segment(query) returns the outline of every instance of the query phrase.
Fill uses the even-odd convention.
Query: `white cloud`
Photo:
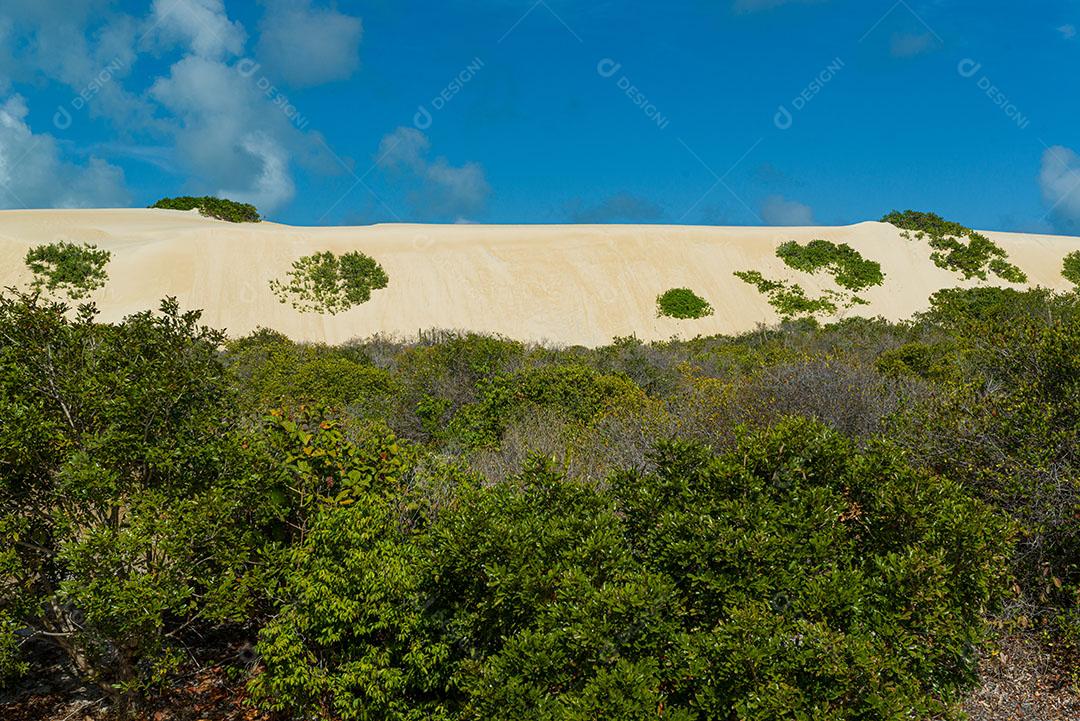
[[[778,194],[767,198],[761,206],[761,217],[767,225],[782,226],[809,226],[814,224],[813,212],[809,206],[798,202],[789,200]]]
[[[455,167],[443,156],[429,162],[430,141],[425,134],[414,128],[400,127],[382,139],[376,161],[377,167],[396,174],[405,182],[411,182],[416,186],[410,194],[410,200],[415,212],[425,219],[458,218],[473,215],[483,209],[490,192],[483,167],[479,163],[471,162]]]
[[[149,20],[151,33],[157,35],[165,45],[186,44],[196,55],[207,58],[217,58],[229,54],[235,55],[241,53],[246,40],[246,32],[240,23],[229,20],[222,0],[154,0]]]
[[[266,99],[252,79],[241,74],[235,68],[220,61],[192,55],[172,65],[169,76],[157,79],[149,94],[176,117],[172,130],[178,151],[177,157],[195,177],[194,184],[205,189],[229,188],[230,197],[242,196],[265,211],[273,211],[291,200],[295,190],[289,169],[290,151],[300,151],[313,141],[291,125],[287,117]]]
[[[7,0],[3,10],[5,17],[0,19],[0,92],[5,88],[4,75],[18,83],[38,83],[44,77],[68,86],[72,93],[65,104],[70,109],[77,100],[79,114],[108,117],[119,125],[142,127],[151,124],[152,108],[143,100],[123,88],[123,80],[129,75],[137,57],[136,40],[140,25],[133,17],[109,11],[107,0],[73,3],[60,0],[14,1]]]
[[[401,127],[383,137],[380,143],[376,161],[378,166],[387,170],[395,170],[408,169],[418,174],[422,174],[427,165],[426,157],[430,149],[430,141],[424,133],[414,128],[406,127]]]
[[[459,167],[452,166],[444,158],[440,158],[428,167],[426,176],[428,187],[421,196],[421,202],[428,212],[435,217],[472,215],[482,210],[490,191],[483,168],[479,163],[469,162]]]
[[[313,8],[310,0],[271,0],[260,26],[260,37],[256,54],[272,77],[294,87],[306,87],[349,78],[360,67],[359,48],[363,29],[361,20],[332,9]]]
[[[897,33],[892,36],[890,51],[892,56],[896,58],[907,58],[923,54],[935,49],[936,43],[933,35],[929,32],[921,34],[911,33]]]
[[[1062,146],[1054,146],[1044,151],[1039,181],[1044,201],[1049,207],[1049,213],[1064,226],[1073,229],[1080,227],[1080,157],[1072,149]]]
[[[277,208],[291,200],[296,190],[288,169],[288,158],[283,149],[272,139],[260,131],[245,137],[241,145],[248,154],[261,162],[262,166],[252,185],[245,189],[231,190],[225,189],[218,192],[219,196],[253,204],[260,208]]]
[[[1077,33],[1077,28],[1072,24],[1065,24],[1057,28],[1057,30],[1065,40],[1070,40],[1076,37]]]
[[[64,161],[56,139],[48,134],[34,134],[27,123],[28,107],[22,96],[13,95],[0,104],[0,208],[74,207],[113,207],[126,204],[131,200],[124,186],[123,170],[93,156],[83,165]]]

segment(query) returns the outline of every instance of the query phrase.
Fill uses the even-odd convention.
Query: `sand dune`
[[[92,295],[105,321],[155,306],[163,296],[176,296],[185,308],[203,308],[205,322],[239,336],[261,326],[276,329],[298,340],[340,342],[381,332],[405,337],[433,328],[494,332],[524,340],[593,345],[631,334],[647,340],[744,331],[778,319],[759,291],[732,276],[733,271],[755,269],[769,277],[797,280],[810,294],[833,286],[827,276],[811,276],[790,270],[773,253],[782,241],[820,238],[847,243],[883,266],[886,283],[863,294],[870,304],[846,312],[901,320],[926,307],[929,295],[943,287],[976,285],[933,265],[925,242],[904,240],[891,225],[869,222],[849,226],[788,228],[656,226],[381,225],[362,227],[294,227],[272,223],[230,224],[175,210],[119,209],[0,211],[0,286],[27,286],[29,277],[22,260],[28,247],[57,239],[93,243],[112,252],[108,285]],[[296,258],[321,250],[343,252],[357,248],[379,260],[390,276],[390,285],[365,304],[336,316],[304,315],[277,301],[268,288],[269,280],[284,276]],[[1063,256],[1080,248],[1080,238],[988,232],[1035,284],[1062,290],[1072,286],[1059,275]],[[716,308],[713,317],[682,321],[656,317],[655,297],[670,287],[692,287]]]

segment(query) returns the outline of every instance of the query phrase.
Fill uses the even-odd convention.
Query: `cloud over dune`
[[[1080,228],[1080,156],[1070,148],[1062,146],[1054,146],[1046,150],[1043,155],[1039,181],[1044,201],[1049,208],[1048,213],[1061,225],[1068,229],[1073,230]]]
[[[455,220],[472,215],[482,210],[491,191],[483,168],[479,163],[470,162],[455,167],[443,156],[429,161],[430,140],[423,132],[411,127],[399,127],[381,140],[375,166],[396,176],[401,182],[412,183],[414,187],[410,194],[410,203],[413,209],[423,220]]]

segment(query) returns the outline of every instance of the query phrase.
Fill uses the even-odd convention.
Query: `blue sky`
[[[1080,0],[1047,0],[1037,3],[905,0],[674,0],[664,3],[557,0],[338,0],[156,0],[145,2],[6,0],[0,11],[0,208],[144,206],[167,194],[222,194],[256,203],[271,220],[303,225],[414,221],[437,222],[653,222],[699,224],[841,224],[877,218],[892,208],[928,209],[983,229],[1080,233],[1080,99],[1075,82],[1080,63]]]

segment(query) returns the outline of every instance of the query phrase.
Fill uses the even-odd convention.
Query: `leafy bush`
[[[1080,288],[1080,251],[1074,251],[1064,257],[1062,267],[1062,276]]]
[[[452,438],[466,448],[497,445],[505,428],[528,411],[538,408],[553,409],[575,423],[587,424],[611,404],[644,400],[644,393],[630,380],[621,376],[603,374],[587,367],[574,365],[553,365],[525,369],[510,375],[497,376],[481,386],[479,402],[463,407],[447,426],[444,438]]]
[[[270,287],[281,303],[291,303],[292,307],[302,312],[312,312],[336,314],[368,301],[372,291],[387,287],[389,279],[382,267],[373,259],[358,251],[352,251],[339,257],[327,250],[310,256],[306,256],[294,262],[287,284],[277,279],[270,282]]]
[[[237,223],[248,222],[261,222],[261,217],[254,205],[208,196],[196,197],[182,196],[173,198],[164,198],[156,202],[151,208],[187,211],[198,209],[202,215],[229,222]]]
[[[759,271],[735,271],[734,275],[747,283],[755,286],[763,294],[767,296],[770,304],[782,318],[809,317],[835,314],[838,309],[838,302],[842,302],[842,295],[831,290],[816,298],[810,298],[798,284],[766,279]],[[853,302],[860,302],[856,297]]]
[[[688,288],[673,288],[657,297],[657,315],[681,319],[697,319],[712,315],[713,309],[709,303]]]
[[[84,307],[76,319],[67,318],[63,304],[40,304],[28,297],[0,298],[0,651],[10,653],[27,632],[57,645],[83,680],[97,685],[121,713],[141,690],[162,679],[183,659],[182,629],[245,618],[250,610],[250,562],[264,508],[252,500],[256,475],[252,459],[228,419],[232,398],[216,352],[222,336],[198,325],[198,313],[180,313],[174,300],[163,303],[160,315],[140,313],[119,324],[95,324],[91,307]],[[0,663],[9,670],[18,662],[9,656]]]
[[[963,362],[964,377],[943,386],[896,418],[889,432],[906,446],[915,462],[964,483],[971,493],[995,505],[1016,520],[1022,530],[1013,565],[1020,595],[1011,604],[1008,618],[1023,627],[1038,627],[1054,644],[1070,643],[1074,653],[1080,652],[1080,619],[1075,612],[1080,595],[1080,544],[1075,513],[1080,506],[1080,348],[1080,304],[1073,295],[1054,296],[1043,289],[1022,293],[1004,288],[941,292],[930,311],[951,333]]]
[[[398,443],[385,437],[371,456],[323,426],[312,424],[294,442],[298,487],[329,488],[314,508],[280,583],[281,611],[264,627],[258,648],[264,667],[251,688],[262,706],[304,717],[426,719],[734,718],[765,721],[785,718],[890,719],[951,715],[960,693],[973,682],[983,613],[993,602],[1003,577],[1004,527],[987,508],[967,499],[957,485],[911,471],[896,452],[874,443],[864,450],[813,423],[791,421],[769,432],[747,435],[733,451],[716,457],[702,447],[674,442],[660,448],[654,474],[622,473],[607,487],[576,484],[536,460],[513,482],[485,485],[459,476],[451,500],[435,508],[416,496]]]
[[[881,352],[874,364],[878,372],[886,376],[895,377],[910,375],[933,380],[945,380],[955,375],[952,356],[953,349],[948,344],[931,344],[915,341]]]
[[[822,269],[826,269],[834,278],[838,285],[852,291],[860,291],[873,286],[880,286],[885,280],[879,263],[865,259],[860,253],[846,244],[837,245],[825,240],[812,240],[805,247],[794,241],[789,241],[778,247],[776,254],[791,268],[813,274]]]
[[[91,244],[77,245],[66,240],[33,247],[26,252],[25,263],[34,276],[32,287],[36,290],[59,291],[73,300],[85,299],[92,291],[104,286],[108,278],[105,268],[111,257],[110,253]]]
[[[251,407],[266,409],[281,406],[293,407],[303,404],[331,405],[340,408],[348,408],[353,415],[374,418],[385,418],[398,391],[396,379],[388,371],[372,366],[365,357],[343,349],[319,345],[296,344],[281,334],[263,329],[247,337],[231,341],[227,345],[224,360],[236,382],[237,389]]]
[[[955,222],[945,220],[937,214],[909,210],[903,212],[893,211],[883,217],[882,222],[889,223],[903,230],[904,237],[910,238],[912,231],[918,239],[927,239],[933,251],[930,257],[938,267],[960,273],[965,279],[976,278],[987,280],[988,271],[1005,281],[1016,283],[1027,283],[1027,276],[1019,268],[1007,261],[1007,253],[987,237]]]

